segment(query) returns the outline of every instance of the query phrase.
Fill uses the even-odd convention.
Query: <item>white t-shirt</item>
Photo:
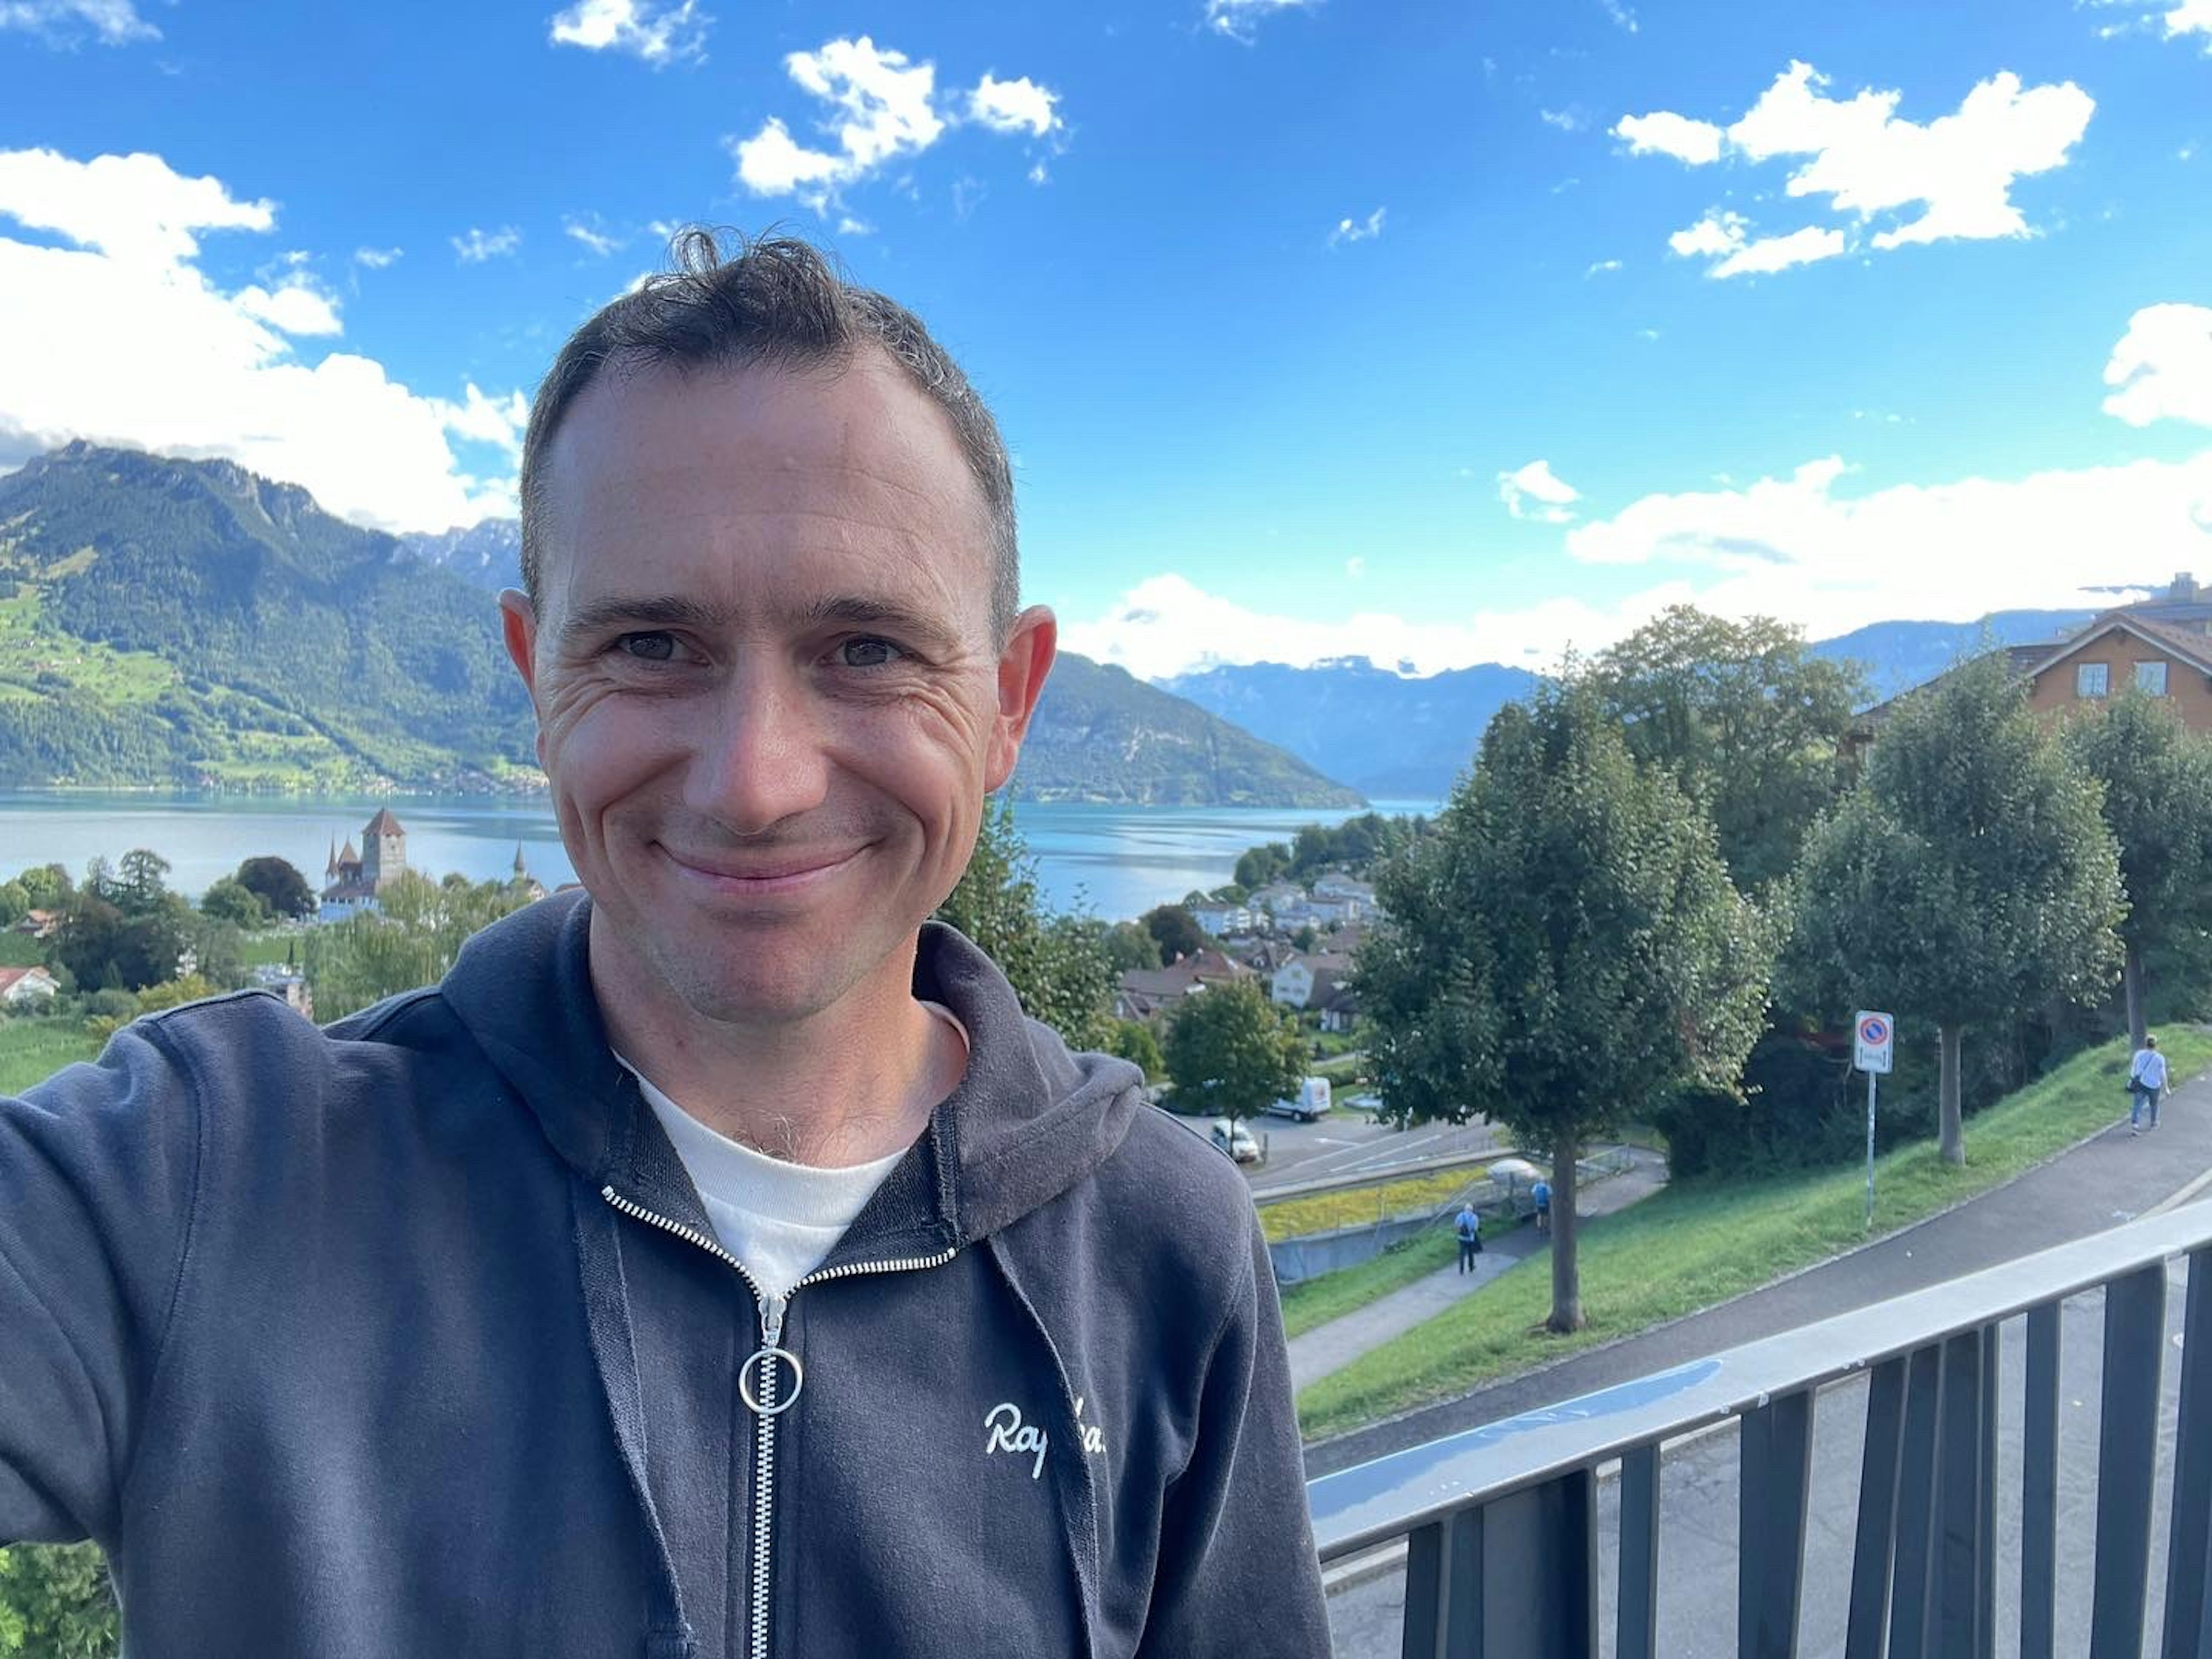
[[[642,1093],[696,1186],[720,1243],[743,1264],[764,1294],[787,1296],[797,1283],[821,1265],[908,1148],[903,1147],[869,1163],[842,1168],[821,1168],[773,1158],[718,1133],[691,1115],[619,1054],[615,1057],[637,1078]],[[930,1011],[952,1025],[966,1042],[966,1033],[949,1010],[925,1002]]]

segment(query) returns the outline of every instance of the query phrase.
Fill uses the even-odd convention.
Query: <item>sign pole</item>
[[[1868,1093],[1867,1121],[1867,1187],[1864,1227],[1870,1231],[1873,1218],[1875,1192],[1875,1169],[1877,1074],[1870,1070],[1867,1074]]]
[[[1896,1022],[1889,1013],[1862,1010],[1855,1018],[1854,1065],[1866,1074],[1868,1089],[1867,1122],[1867,1188],[1864,1227],[1870,1231],[1874,1213],[1875,1194],[1875,1168],[1878,1076],[1892,1070]]]

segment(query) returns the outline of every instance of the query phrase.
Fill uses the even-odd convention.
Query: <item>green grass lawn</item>
[[[241,948],[242,959],[247,966],[279,965],[286,963],[288,951],[303,950],[303,936],[295,933],[273,931],[246,935]]]
[[[1715,1304],[1865,1242],[1863,1165],[1754,1182],[1674,1186],[1625,1212],[1585,1224],[1579,1255],[1586,1329],[1566,1337],[1541,1331],[1550,1304],[1549,1251],[1540,1251],[1438,1316],[1309,1387],[1297,1398],[1302,1431],[1309,1439],[1334,1434]],[[1965,1167],[1942,1164],[1932,1141],[1900,1147],[1878,1160],[1874,1237],[1894,1231],[2012,1178],[2122,1115],[2127,1049],[2123,1039],[2078,1055],[2040,1080],[1968,1120]],[[2164,1041],[2176,1077],[2193,1078],[2212,1062],[2212,1033],[2173,1027]],[[1297,1291],[1322,1303],[1326,1279]],[[1419,1275],[1425,1264],[1408,1264],[1401,1283]]]
[[[73,1061],[94,1058],[100,1045],[74,1019],[49,1018],[0,1018],[0,1096],[18,1094]]]
[[[1294,1337],[1360,1308],[1455,1262],[1455,1240],[1449,1226],[1440,1224],[1369,1261],[1286,1287],[1280,1293],[1286,1336]],[[1495,1223],[1485,1228],[1486,1239],[1495,1237]]]

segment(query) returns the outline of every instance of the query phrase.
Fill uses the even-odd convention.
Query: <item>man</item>
[[[1474,1270],[1474,1257],[1482,1250],[1480,1218],[1470,1201],[1464,1202],[1455,1221],[1455,1231],[1459,1245],[1459,1272],[1463,1273]]]
[[[479,935],[443,982],[319,1031],[251,993],[147,1019],[0,1115],[0,1539],[96,1538],[112,1555],[133,1655],[1323,1655],[1328,1648],[1271,1273],[1243,1183],[1200,1139],[1142,1105],[1133,1067],[1066,1051],[963,939],[926,922],[969,858],[986,793],[1006,781],[1054,653],[1050,613],[1017,609],[1012,477],[992,419],[918,321],[790,241],[756,243],[732,261],[692,235],[673,273],[609,306],[571,338],[534,404],[523,462],[525,593],[501,600],[565,842],[589,896],[543,902]]]
[[[1531,1194],[1536,1225],[1539,1231],[1548,1231],[1552,1201],[1552,1188],[1547,1180],[1540,1176],[1533,1185]]]
[[[2144,1048],[2136,1052],[2131,1061],[2129,1083],[2130,1099],[2130,1133],[2136,1136],[2141,1131],[2147,1109],[2148,1127],[2154,1130],[2158,1127],[2159,1103],[2167,1079],[2167,1064],[2154,1036],[2146,1036]]]

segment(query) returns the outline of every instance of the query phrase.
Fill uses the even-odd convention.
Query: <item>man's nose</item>
[[[826,796],[828,772],[819,720],[805,688],[781,665],[756,659],[733,669],[714,703],[710,730],[701,732],[686,792],[688,805],[738,835],[757,835],[822,804]]]

